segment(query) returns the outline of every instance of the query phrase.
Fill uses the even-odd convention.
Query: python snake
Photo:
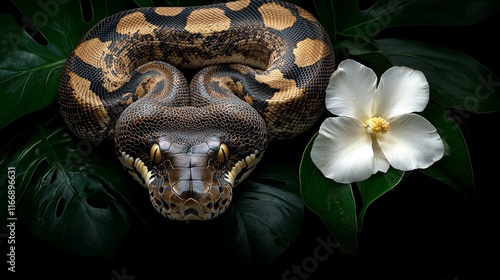
[[[325,29],[309,11],[290,3],[272,0],[241,0],[232,2],[186,7],[144,7],[123,11],[105,18],[88,31],[67,59],[59,84],[59,106],[62,117],[72,132],[81,138],[91,140],[114,140],[116,153],[125,169],[142,185],[148,189],[151,203],[160,214],[174,220],[210,220],[224,212],[231,203],[233,188],[250,174],[262,158],[270,141],[292,138],[311,128],[324,111],[324,92],[335,65],[333,48]],[[192,77],[186,76],[191,71]]]

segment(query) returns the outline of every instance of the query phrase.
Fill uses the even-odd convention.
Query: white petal
[[[326,108],[332,113],[339,116],[344,116],[354,118],[365,123],[371,116],[373,106],[372,102],[376,88],[377,76],[371,69],[353,60],[348,59],[341,62],[331,77],[329,84],[326,90]]]
[[[386,172],[387,172],[390,166],[390,164],[383,153],[378,143],[378,140],[372,138],[373,144],[372,149],[373,147],[374,155],[374,174],[380,171],[385,173]]]
[[[399,115],[422,111],[426,106],[429,100],[429,86],[427,80],[422,72],[405,67],[395,67],[390,68],[381,76],[379,84],[377,88],[374,100],[374,116],[379,116],[388,119],[393,117]]]
[[[427,168],[435,162],[443,157],[444,151],[444,146],[442,141],[434,126],[427,120],[423,117],[415,114],[405,114],[390,120],[390,130],[385,134],[378,134],[377,137],[379,145],[385,156],[391,165],[395,168],[404,171]]]
[[[320,127],[319,133],[312,146],[311,155],[312,160],[324,176],[340,183],[350,183],[364,180],[371,176],[374,172],[374,161],[371,137],[361,125],[355,119],[344,117],[333,117],[325,120]]]

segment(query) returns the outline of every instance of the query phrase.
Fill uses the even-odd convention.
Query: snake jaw
[[[238,184],[248,177],[252,171],[256,168],[262,156],[258,150],[255,150],[255,152],[247,156],[235,164],[232,169],[228,171],[225,175],[225,179],[232,187]]]
[[[141,159],[132,157],[124,152],[121,152],[119,158],[122,165],[129,173],[133,178],[136,181],[144,187],[148,188],[151,183],[154,179],[154,177],[152,173]]]

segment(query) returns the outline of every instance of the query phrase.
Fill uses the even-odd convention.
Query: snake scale
[[[230,205],[234,187],[246,178],[258,164],[271,141],[291,138],[309,129],[324,112],[324,92],[335,66],[333,49],[329,38],[323,27],[311,13],[294,4],[272,0],[240,0],[231,2],[187,7],[145,7],[128,10],[111,15],[98,23],[87,32],[67,59],[59,84],[59,108],[65,123],[76,136],[90,140],[114,140],[116,153],[122,165],[141,185],[148,189],[151,203],[160,214],[172,220],[210,220],[222,214]]]

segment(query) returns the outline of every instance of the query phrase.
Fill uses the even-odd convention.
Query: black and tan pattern
[[[324,92],[334,68],[334,56],[330,41],[322,26],[308,11],[289,3],[271,0],[265,1],[242,0],[233,2],[193,7],[158,7],[132,9],[110,16],[99,23],[88,32],[68,59],[60,80],[59,95],[60,111],[69,128],[79,137],[91,140],[114,139],[117,154],[122,164],[138,182],[148,189],[153,206],[164,216],[176,220],[211,219],[223,213],[230,203],[233,188],[251,173],[262,157],[269,141],[291,138],[307,130],[318,120],[324,109]],[[191,73],[198,72],[188,79],[180,71]]]

